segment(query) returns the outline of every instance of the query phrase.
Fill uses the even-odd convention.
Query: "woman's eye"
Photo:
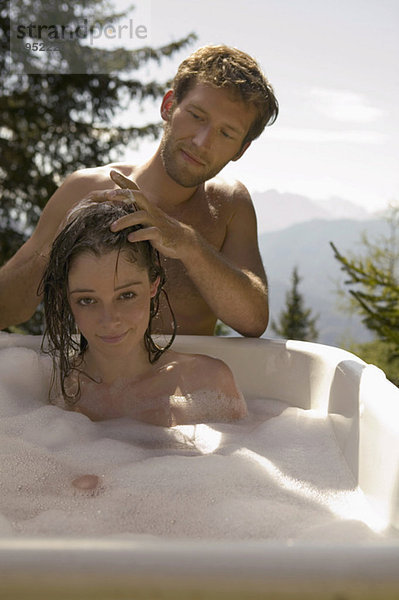
[[[82,298],[78,299],[77,304],[81,306],[88,306],[94,304],[95,300],[92,298],[86,297],[88,298]]]
[[[226,138],[229,139],[233,139],[231,135],[225,131],[221,130],[222,135]]]
[[[120,298],[124,300],[128,300],[132,299],[136,297],[136,295],[134,292],[130,291],[126,292],[125,292],[120,295]]]

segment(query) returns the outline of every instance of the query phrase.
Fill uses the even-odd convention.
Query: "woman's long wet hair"
[[[71,264],[78,255],[87,252],[100,256],[111,251],[123,252],[124,258],[146,269],[151,283],[159,277],[160,281],[155,296],[151,298],[149,323],[144,336],[144,343],[147,350],[150,363],[154,363],[171,345],[175,337],[176,323],[166,292],[163,288],[165,281],[165,273],[158,253],[148,241],[130,243],[127,238],[130,233],[142,226],[132,226],[117,232],[111,232],[110,225],[118,219],[137,210],[133,201],[124,201],[103,202],[83,201],[70,212],[65,225],[53,243],[48,265],[39,288],[39,293],[43,293],[46,328],[43,340],[43,349],[53,357],[55,378],[58,371],[59,383],[66,405],[71,408],[77,403],[80,397],[80,376],[74,391],[67,390],[65,382],[74,370],[79,372],[88,341],[81,335],[77,336],[77,329],[68,298],[68,278]],[[159,309],[159,296],[164,293],[172,316],[173,332],[169,341],[164,347],[160,347],[152,337],[152,322]]]

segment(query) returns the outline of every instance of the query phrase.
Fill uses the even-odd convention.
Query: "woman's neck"
[[[92,352],[89,347],[85,352],[83,358],[83,369],[90,377],[99,382],[106,384],[112,384],[118,379],[127,379],[131,380],[138,379],[150,371],[152,367],[145,347],[139,349],[134,353],[122,356],[123,357],[114,356],[110,357],[96,352]]]

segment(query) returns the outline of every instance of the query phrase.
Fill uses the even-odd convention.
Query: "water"
[[[176,427],[168,429],[144,424],[125,418],[93,423],[84,415],[64,411],[46,403],[51,367],[49,359],[27,348],[4,348],[0,353],[0,536],[152,536],[241,540],[258,539],[289,541],[362,542],[384,538],[383,526],[371,511],[361,491],[356,488],[350,472],[334,438],[329,420],[315,412],[289,407],[278,401],[260,399],[249,402],[249,416],[240,422]],[[78,479],[86,475],[96,476],[89,479]]]

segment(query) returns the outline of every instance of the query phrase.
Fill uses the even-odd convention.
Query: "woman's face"
[[[151,284],[147,271],[136,263],[129,262],[124,252],[111,251],[99,257],[89,252],[82,253],[74,259],[69,270],[68,283],[68,298],[77,326],[86,339],[90,350],[113,356],[130,352],[143,343],[143,337],[149,323],[150,299],[156,294],[159,278]]]

